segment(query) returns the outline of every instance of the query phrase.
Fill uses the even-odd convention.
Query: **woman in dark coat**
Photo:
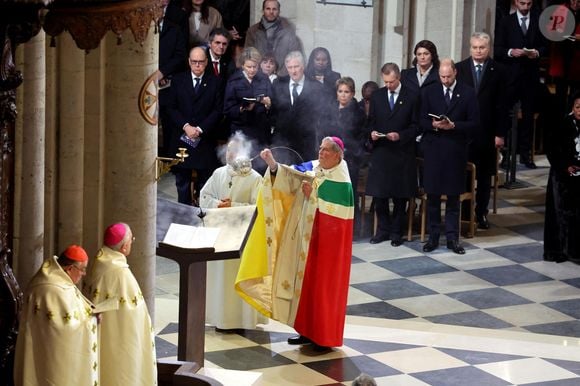
[[[231,121],[231,132],[241,131],[248,139],[256,141],[257,150],[269,145],[271,137],[271,131],[269,119],[269,111],[271,104],[272,87],[269,79],[260,70],[261,55],[254,47],[248,47],[243,50],[238,59],[239,68],[228,80],[226,87],[224,103],[224,113]]]
[[[414,48],[414,54],[415,56],[412,62],[413,67],[401,71],[401,82],[415,92],[420,93],[420,89],[434,83],[439,82],[438,70],[439,66],[439,59],[436,47],[434,43],[428,40],[419,41]]]
[[[413,91],[420,95],[422,89],[432,84],[440,82],[438,72],[440,63],[436,47],[434,43],[428,40],[422,40],[415,45],[414,50],[414,58],[412,62],[413,67],[401,71],[401,83]],[[423,157],[421,145],[416,147],[416,152],[419,157]],[[421,139],[421,135],[417,137],[417,144],[418,146]]]
[[[329,51],[323,47],[317,47],[311,52],[305,71],[305,76],[310,79],[322,83],[330,99],[334,99],[336,90],[336,82],[342,75],[332,69],[332,62]]]
[[[580,94],[576,94],[574,98],[572,112],[566,116],[561,126],[554,131],[546,144],[548,158],[551,165],[546,195],[544,242],[544,259],[548,261],[562,262],[568,260],[580,264]]]
[[[354,192],[358,186],[359,171],[362,165],[365,152],[364,144],[366,137],[366,131],[364,127],[365,118],[364,113],[360,109],[357,101],[354,97],[355,91],[355,84],[353,79],[349,77],[344,77],[337,80],[335,88],[336,95],[335,99],[326,110],[325,115],[322,119],[321,129],[318,135],[320,139],[329,136],[336,136],[342,139],[345,146],[344,158],[347,163],[349,173]],[[360,216],[358,206],[355,206],[355,224]]]

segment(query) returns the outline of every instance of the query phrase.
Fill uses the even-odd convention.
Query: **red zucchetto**
[[[109,247],[113,247],[122,241],[125,236],[127,231],[126,226],[122,223],[116,223],[111,225],[105,230],[104,239],[104,244]]]
[[[63,254],[69,259],[74,261],[83,262],[87,261],[88,260],[88,256],[85,250],[81,247],[77,245],[71,245],[65,250]]]
[[[336,143],[343,152],[344,150],[344,145],[343,140],[336,136],[333,136],[329,138],[333,139],[331,140]]]

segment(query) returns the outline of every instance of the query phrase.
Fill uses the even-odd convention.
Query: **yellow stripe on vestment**
[[[262,190],[258,194],[256,205],[257,209],[257,216],[241,256],[240,266],[236,279],[235,288],[240,297],[257,310],[264,315],[268,317],[272,317],[271,298],[271,285],[266,278],[270,276],[268,261],[268,251],[266,233],[266,226],[263,203]]]

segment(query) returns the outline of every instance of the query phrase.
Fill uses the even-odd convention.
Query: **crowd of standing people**
[[[360,170],[368,166],[368,180],[362,188],[372,197],[377,219],[376,231],[369,241],[374,244],[389,240],[394,248],[404,243],[403,230],[407,211],[420,186],[427,196],[427,226],[430,236],[423,249],[428,253],[439,247],[439,233],[444,232],[448,249],[460,255],[466,252],[459,242],[460,215],[468,213],[468,208],[460,208],[459,198],[467,186],[466,163],[473,162],[476,176],[475,218],[479,229],[489,229],[488,212],[492,176],[497,173],[497,149],[504,151],[511,126],[512,106],[518,101],[520,120],[517,129],[517,140],[509,145],[517,148],[520,165],[534,170],[532,132],[542,86],[540,82],[540,58],[560,54],[573,58],[575,48],[566,42],[561,45],[551,44],[540,31],[539,18],[541,9],[538,3],[531,0],[498,1],[498,18],[494,38],[485,32],[474,32],[470,39],[470,55],[457,63],[448,58],[440,58],[435,43],[425,39],[416,44],[411,68],[401,69],[396,63],[387,63],[380,69],[384,88],[371,81],[364,84],[360,103],[354,97],[356,90],[354,80],[336,70],[328,49],[316,46],[307,57],[293,24],[282,16],[279,1],[267,0],[262,3],[262,18],[244,31],[221,24],[215,25],[224,41],[219,56],[230,63],[211,72],[210,58],[215,64],[212,33],[207,34],[205,57],[193,58],[196,48],[190,50],[190,70],[174,78],[180,82],[164,103],[174,119],[165,126],[170,154],[176,153],[176,147],[187,147],[192,158],[175,169],[180,203],[197,204],[197,194],[216,166],[215,148],[237,130],[255,144],[255,154],[267,145],[277,149],[276,158],[282,162],[290,164],[317,158],[319,140],[328,136],[339,136],[345,143],[345,157],[354,191],[359,187]],[[578,84],[575,69],[564,61],[562,76],[557,77],[559,94],[564,93],[566,103]],[[189,79],[197,72],[204,74],[200,94]],[[579,6],[576,0],[560,5],[577,16]],[[445,230],[441,228],[441,196],[445,196]],[[202,98],[202,103],[184,102],[182,87],[193,99]],[[255,167],[262,175],[266,165],[256,157]],[[206,9],[209,2],[194,0],[194,8]],[[360,207],[355,207],[355,227],[360,225]],[[190,188],[193,169],[195,177],[194,190]],[[189,22],[191,36],[192,17],[180,17]],[[241,49],[224,50],[231,43]],[[168,8],[179,7],[179,3],[170,3]],[[417,157],[422,160],[418,174]],[[206,19],[202,10],[201,24]]]

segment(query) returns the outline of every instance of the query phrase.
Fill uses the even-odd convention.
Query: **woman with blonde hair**
[[[260,63],[263,57],[255,47],[246,47],[238,57],[238,69],[228,80],[226,87],[224,103],[224,113],[231,121],[230,129],[232,133],[240,131],[249,139],[255,141],[259,149],[269,145],[271,135],[269,117],[269,112],[271,105],[272,85],[267,76],[260,71]]]

